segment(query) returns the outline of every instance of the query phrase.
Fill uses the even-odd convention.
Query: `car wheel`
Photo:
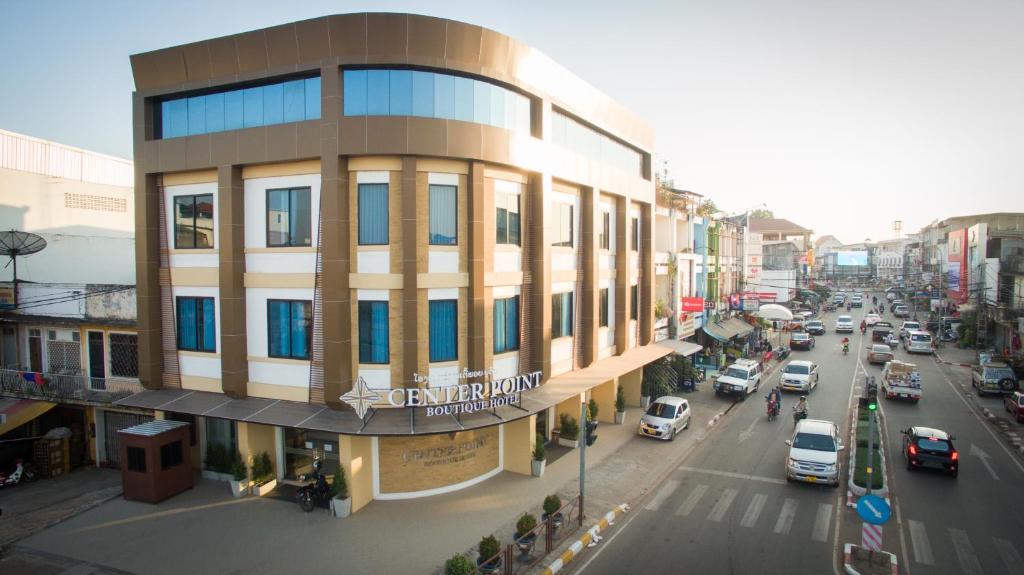
[[[976,389],[977,396],[979,397],[983,397],[985,395],[980,387]]]
[[[669,441],[674,441],[676,436],[679,430],[673,427],[669,439]]]
[[[952,471],[954,472],[950,472],[950,476],[954,479],[956,479],[958,476],[958,471]]]

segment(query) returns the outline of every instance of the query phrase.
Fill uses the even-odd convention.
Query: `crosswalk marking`
[[[923,523],[913,520],[909,520],[908,524],[915,561],[927,565],[934,565],[934,560],[931,548],[925,528]]]
[[[799,502],[798,500],[791,498],[787,498],[783,506],[776,524],[773,531],[778,534],[788,534],[791,528]]]
[[[680,482],[676,480],[667,480],[660,490],[655,495],[645,506],[645,509],[653,511],[658,510],[664,502],[679,486]]]
[[[830,523],[830,519],[832,512],[832,504],[818,504],[818,510],[813,529],[812,539],[818,541],[823,542],[827,541],[828,537]]]
[[[676,512],[675,515],[680,516],[688,516],[694,509],[708,489],[708,485],[700,484],[696,486]]]
[[[767,499],[767,496],[763,494],[755,494],[746,511],[745,512],[740,524],[743,527],[752,528],[754,527]]]
[[[708,519],[715,522],[720,522],[738,494],[738,490],[734,489],[725,489],[721,497],[717,502],[709,514]]]
[[[1011,575],[1024,575],[1024,561],[1011,543],[1005,540],[997,538],[992,538],[1000,556],[1007,569],[1007,573]]]
[[[983,571],[967,535],[965,531],[951,528],[948,530],[961,567],[963,572],[969,575],[982,575]]]

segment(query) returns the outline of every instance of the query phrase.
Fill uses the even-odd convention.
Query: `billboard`
[[[947,297],[955,303],[960,304],[964,303],[969,299],[968,278],[968,263],[967,259],[968,243],[967,229],[958,229],[948,233],[947,240]]]
[[[838,266],[868,266],[868,251],[836,251],[836,262]]]
[[[684,312],[702,312],[704,309],[704,299],[701,297],[681,297],[681,310]]]

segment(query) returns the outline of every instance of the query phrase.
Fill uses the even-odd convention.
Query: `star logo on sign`
[[[374,402],[379,400],[380,396],[371,389],[368,386],[363,378],[359,376],[352,390],[340,396],[340,399],[350,405],[354,410],[360,419],[364,417],[367,410],[371,408]]]

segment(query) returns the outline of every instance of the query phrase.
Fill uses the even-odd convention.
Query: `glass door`
[[[292,428],[284,428],[284,450],[285,458],[284,479],[296,481],[302,475],[311,473],[313,460],[318,457],[322,463],[321,472],[330,477],[337,471],[339,460],[337,434],[311,430]]]
[[[105,389],[105,364],[104,341],[104,333],[97,331],[89,331],[87,341],[88,349],[90,388],[97,390],[101,390]]]

